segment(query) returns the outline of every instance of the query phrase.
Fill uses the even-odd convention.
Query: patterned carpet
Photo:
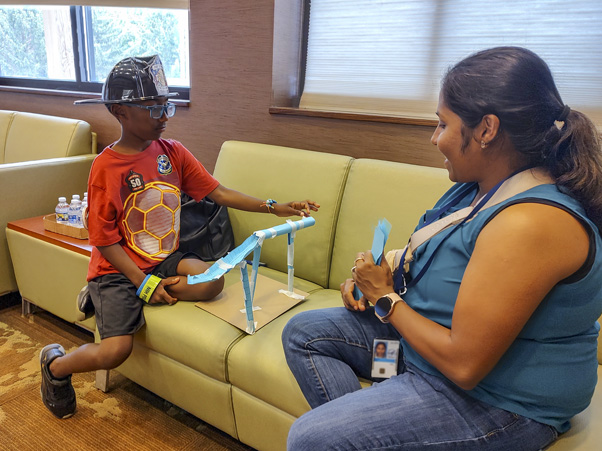
[[[110,390],[107,394],[94,388],[94,373],[74,375],[72,380],[77,397],[77,412],[71,419],[58,420],[45,408],[40,398],[40,381],[39,352],[44,345],[55,342],[62,344],[67,352],[84,343],[94,341],[91,335],[47,313],[38,311],[28,318],[21,316],[20,305],[4,305],[0,305],[0,449],[5,450],[37,450],[56,449],[65,450],[173,450],[250,451],[251,449],[227,435],[163,400],[113,371],[111,375]]]

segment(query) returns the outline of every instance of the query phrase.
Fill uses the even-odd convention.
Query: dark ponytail
[[[583,114],[568,107],[563,103],[547,64],[533,52],[520,47],[499,47],[479,52],[463,60],[450,69],[442,81],[442,96],[447,106],[462,119],[464,126],[471,129],[479,124],[485,114],[495,114],[500,120],[500,139],[507,137],[529,165],[547,168],[556,181],[557,185],[582,203],[589,218],[602,230],[602,158],[599,135],[593,123]]]
[[[544,158],[542,166],[546,167],[555,179],[558,186],[565,189],[583,204],[590,219],[602,230],[602,160],[600,138],[595,126],[588,117],[577,111],[571,111],[565,120],[561,129],[554,125],[549,134],[549,153]]]

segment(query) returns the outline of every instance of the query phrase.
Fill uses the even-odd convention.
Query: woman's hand
[[[180,277],[170,277],[160,280],[162,281],[158,284],[149,301],[149,304],[167,304],[172,305],[176,303],[179,299],[173,297],[168,294],[164,287],[176,284],[180,281]]]
[[[298,216],[307,217],[311,215],[311,211],[318,211],[320,205],[315,202],[311,200],[306,200],[304,201],[293,201],[286,203],[277,203],[273,205],[272,213],[279,217]]]
[[[393,277],[390,266],[385,258],[383,258],[380,265],[375,265],[371,251],[359,254],[355,261],[355,265],[352,272],[353,280],[363,294],[367,301],[373,304],[381,297],[394,291]]]
[[[340,285],[341,292],[344,305],[348,310],[353,311],[364,311],[370,306],[366,300],[363,296],[358,300],[355,300],[353,293],[355,285],[353,279],[348,279]]]

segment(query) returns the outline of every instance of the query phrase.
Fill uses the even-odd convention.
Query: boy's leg
[[[371,379],[372,348],[374,338],[389,338],[399,340],[399,335],[391,325],[380,322],[371,309],[365,312],[351,312],[341,307],[302,312],[293,317],[284,328],[282,336],[283,345],[287,362],[309,404],[313,408],[361,388],[358,377]],[[400,357],[398,371],[403,371],[402,357]]]
[[[222,291],[224,284],[224,278],[211,282],[189,285],[187,279],[188,275],[202,274],[211,265],[203,261],[197,255],[190,253],[184,254],[177,252],[169,257],[162,263],[156,267],[153,273],[161,277],[181,276],[179,282],[165,287],[168,293],[179,300],[186,301],[202,301],[212,299]]]
[[[142,302],[136,295],[136,288],[123,274],[109,274],[92,279],[88,285],[90,295],[94,304],[97,327],[101,338],[101,342],[83,345],[67,355],[61,345],[55,344],[45,346],[40,355],[40,360],[42,375],[41,395],[44,403],[54,415],[60,418],[67,418],[75,412],[75,395],[71,382],[71,374],[75,373],[115,368],[128,358],[133,346],[133,334],[144,325],[144,317],[142,311]]]
[[[133,344],[133,335],[125,335],[102,339],[99,343],[94,343],[86,344],[67,354],[52,361],[49,366],[50,373],[56,378],[62,378],[72,374],[93,371],[100,369],[111,369],[115,368],[125,361],[131,352]]]
[[[105,338],[98,344],[87,344],[66,355],[63,347],[57,344],[48,345],[42,349],[40,356],[41,374],[42,372],[41,395],[43,402],[52,413],[59,418],[67,418],[73,415],[76,409],[76,402],[75,393],[71,381],[72,373],[92,371],[99,369],[113,369],[125,361],[131,352],[133,341],[133,335]]]

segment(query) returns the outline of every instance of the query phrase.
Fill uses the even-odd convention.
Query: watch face
[[[390,311],[392,302],[391,301],[388,297],[382,297],[377,300],[377,301],[374,307],[375,308],[375,312],[379,317],[383,317],[387,315]]]

